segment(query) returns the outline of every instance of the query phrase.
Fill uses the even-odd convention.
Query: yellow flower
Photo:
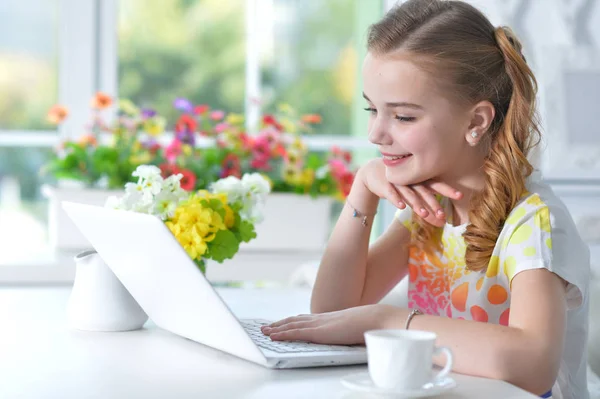
[[[189,156],[192,154],[192,149],[191,145],[187,144],[183,144],[182,147],[182,151],[184,155]]]
[[[218,231],[228,229],[220,215],[212,209],[204,206],[199,202],[203,199],[219,198],[216,196],[209,194],[205,191],[193,196],[176,209],[173,218],[165,223],[167,226],[192,259],[196,260],[201,258],[205,253],[207,249],[207,243],[212,241],[215,237]],[[233,211],[229,208],[231,213],[230,218],[232,218],[231,225],[233,225]],[[225,220],[228,221],[227,208]]]
[[[147,152],[142,152],[144,153],[140,153],[130,156],[129,161],[133,164],[147,164],[151,162],[152,158],[151,154]]]
[[[290,105],[286,103],[283,103],[278,106],[279,111],[286,114],[290,114],[293,112],[293,108]]]
[[[244,121],[244,116],[240,114],[232,113],[231,113],[227,116],[226,121],[227,123],[231,125],[235,125],[242,124]]]
[[[306,145],[301,138],[297,137],[297,139],[296,137],[291,145],[291,149],[297,150],[298,151],[302,153],[304,153],[307,151],[307,147]]]
[[[143,127],[146,133],[152,136],[157,136],[164,132],[164,127],[165,129],[166,122],[165,118],[161,117],[155,117],[153,118],[147,119],[144,123]]]
[[[139,114],[139,109],[129,100],[125,99],[121,99],[120,101],[119,99],[119,109],[125,113],[131,116],[135,116],[135,115]]]
[[[292,134],[297,132],[297,128],[296,126],[290,119],[286,118],[281,118],[280,122],[283,127],[285,131],[285,132],[292,133]]]

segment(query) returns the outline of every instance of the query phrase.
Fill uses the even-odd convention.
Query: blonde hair
[[[377,55],[385,55],[397,52],[407,53],[420,67],[429,72],[433,78],[459,101],[470,105],[487,99],[495,108],[494,120],[481,142],[487,152],[483,167],[486,188],[472,197],[469,209],[469,223],[463,236],[467,245],[465,258],[468,270],[481,270],[486,268],[505,220],[525,192],[525,180],[534,170],[527,158],[528,153],[541,139],[535,103],[537,82],[521,51],[521,44],[508,27],[495,28],[483,14],[472,6],[461,1],[427,0],[410,0],[395,7],[379,22],[371,26],[368,33],[368,50]],[[441,248],[441,229],[430,225],[414,213],[413,241],[422,247]]]

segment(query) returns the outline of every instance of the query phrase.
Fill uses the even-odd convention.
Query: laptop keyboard
[[[355,348],[350,346],[330,345],[325,345],[310,343],[299,341],[272,341],[269,337],[264,335],[260,329],[261,326],[270,324],[270,321],[256,319],[258,320],[239,320],[251,338],[259,347],[280,353],[306,353],[311,352],[334,351],[343,352],[356,350]]]

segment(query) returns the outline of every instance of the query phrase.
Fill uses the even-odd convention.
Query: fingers
[[[432,181],[428,181],[423,184],[430,189],[446,197],[458,200],[462,197],[462,193],[459,190],[455,189],[447,184],[442,182]]]
[[[404,200],[400,195],[397,189],[394,185],[390,184],[389,183],[385,197],[389,201],[395,206],[403,210],[406,206],[406,204]]]
[[[306,341],[315,343],[319,343],[318,330],[317,328],[298,328],[300,329],[295,329],[283,331],[284,332],[275,333],[270,336],[273,341]]]
[[[311,319],[315,316],[307,315],[297,315],[299,316],[294,316],[286,318],[282,320],[272,323],[271,324],[267,326],[263,326],[264,329],[264,327],[268,327],[272,328],[281,326],[290,323],[298,321],[302,321],[304,320]]]
[[[438,218],[438,219],[445,220],[445,215],[441,205],[432,192],[427,188],[420,184],[412,186],[413,190],[417,192],[425,203],[429,211],[431,211],[431,214]]]
[[[398,186],[397,189],[401,195],[411,207],[413,211],[423,218],[428,217],[429,213],[425,207],[425,204],[415,192],[412,188],[404,186]]]
[[[290,330],[308,328],[313,327],[315,323],[314,320],[305,320],[303,321],[297,321],[285,324],[278,327],[266,327],[262,328],[262,332],[266,335],[271,336],[271,335]]]

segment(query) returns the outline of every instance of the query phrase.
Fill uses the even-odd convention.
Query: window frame
[[[103,91],[114,98],[118,98],[118,0],[59,0],[58,55],[58,103],[69,104],[70,117],[56,130],[0,130],[0,147],[54,147],[65,139],[76,139],[83,134],[82,126],[89,120],[89,99],[98,91]],[[33,260],[25,259],[21,264],[0,264],[0,284],[27,284],[72,283],[75,275],[75,268],[72,259],[74,253],[62,253],[50,250],[48,254],[42,255],[43,259]],[[261,96],[259,50],[256,17],[260,11],[260,0],[246,0],[246,98],[245,102],[247,123],[250,132],[260,116],[260,104],[252,100]],[[364,129],[356,126],[366,126],[366,114],[355,115],[362,107],[360,91],[356,92],[352,112],[353,130],[350,136],[325,135],[306,137],[307,144],[310,149],[323,150],[336,146],[349,150],[368,150],[374,148],[365,139]],[[390,0],[357,0],[359,10],[370,9],[370,15],[382,15],[390,6]],[[364,30],[364,15],[357,15],[356,28]],[[357,46],[364,46],[362,35],[356,34]]]

